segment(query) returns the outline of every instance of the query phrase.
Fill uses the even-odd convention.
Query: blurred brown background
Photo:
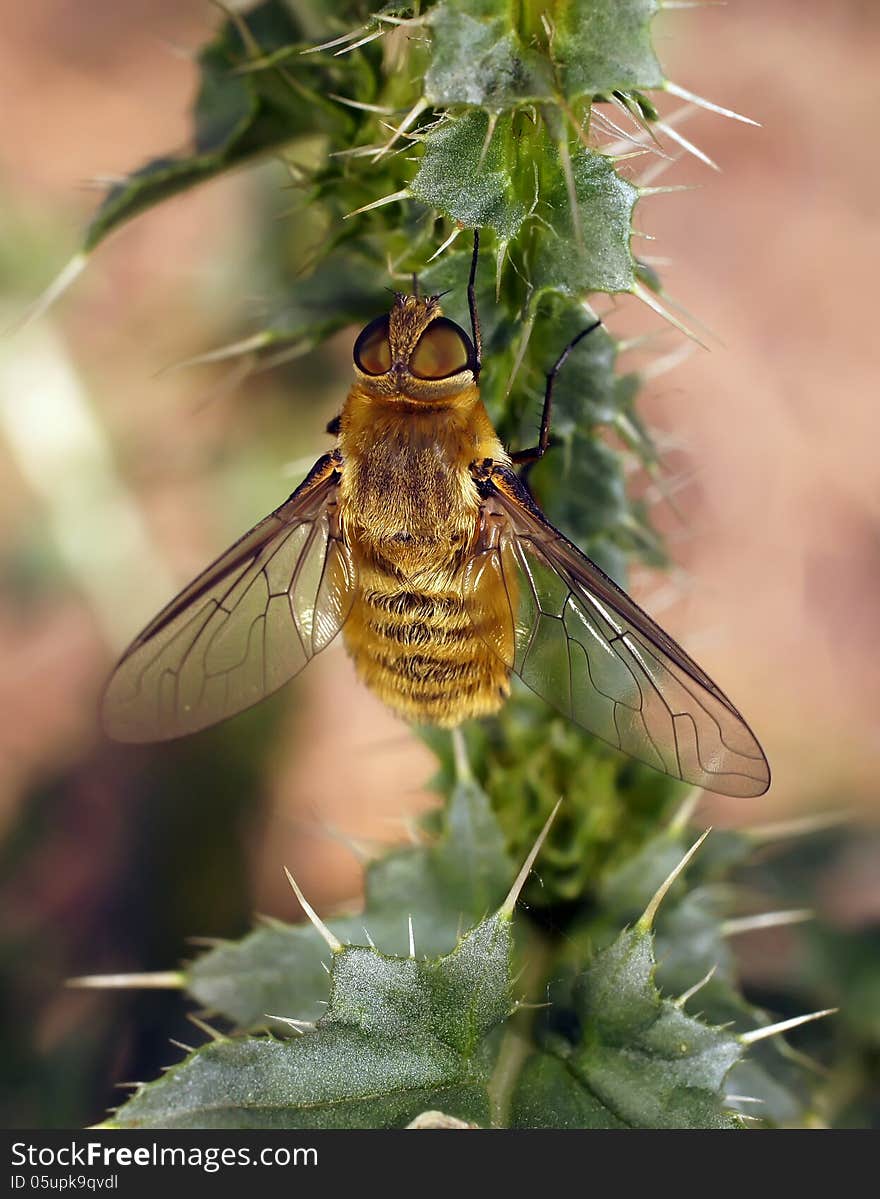
[[[141,1007],[114,1041],[105,1026],[123,1020],[111,1000],[58,992],[61,978],[85,970],[170,968],[186,950],[182,932],[242,933],[253,911],[295,916],[280,868],[287,863],[319,905],[357,894],[361,871],[345,840],[403,836],[402,815],[429,804],[430,755],[354,681],[341,649],[328,652],[236,737],[272,736],[269,769],[255,779],[244,754],[212,736],[151,755],[105,744],[96,728],[96,698],[116,654],[173,590],[286,495],[328,442],[321,430],[345,393],[350,337],[296,368],[236,385],[235,367],[160,372],[172,363],[245,334],[267,307],[265,232],[285,209],[281,169],[270,166],[206,186],[141,218],[98,252],[84,277],[39,326],[0,344],[0,573],[0,834],[6,835],[4,905],[11,935],[7,966],[28,946],[39,965],[3,1013],[10,1025],[31,1022],[36,1055],[18,1061],[19,1122],[99,1118],[99,1092],[48,1108],[39,1063],[68,1053],[71,1092],[92,1068],[71,1042],[87,1026],[116,1056],[101,1066],[108,1077],[134,1056],[131,1037],[164,1039],[179,1010]],[[876,667],[880,524],[876,466],[878,345],[874,324],[880,170],[871,132],[880,50],[880,10],[869,0],[735,0],[726,8],[664,14],[657,23],[657,49],[671,79],[762,122],[760,130],[702,113],[682,129],[723,167],[720,175],[684,160],[661,181],[699,183],[696,191],[648,200],[637,213],[670,294],[716,334],[711,354],[699,350],[649,386],[642,409],[665,443],[681,519],[657,507],[681,571],[670,580],[639,576],[639,594],[729,692],[760,733],[775,773],[772,792],[758,803],[705,802],[712,820],[741,822],[845,806],[874,821],[878,813],[880,671]],[[9,325],[70,255],[97,199],[89,181],[111,177],[186,141],[194,71],[189,57],[216,25],[217,11],[202,0],[40,0],[31,6],[3,3],[0,45],[0,325]],[[243,880],[214,910],[202,900],[179,900],[179,878],[199,874],[198,838],[218,844],[212,869]],[[659,327],[657,319],[624,302],[602,306],[619,334]],[[869,862],[855,906],[878,915],[880,886]],[[226,884],[214,875],[192,894],[216,897]]]

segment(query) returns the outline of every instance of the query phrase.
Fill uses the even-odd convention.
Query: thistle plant
[[[132,1095],[107,1121],[113,1127],[404,1127],[428,1110],[481,1126],[741,1128],[751,1121],[796,1125],[811,1107],[810,1075],[777,1034],[822,1012],[777,1023],[741,993],[728,938],[744,926],[733,881],[756,844],[752,833],[714,834],[704,846],[687,827],[696,796],[569,725],[533,696],[517,692],[499,716],[454,734],[424,733],[439,760],[435,787],[444,799],[415,846],[394,849],[369,864],[362,913],[319,919],[291,879],[309,921],[264,924],[241,942],[219,945],[160,981],[184,988],[207,1013],[207,1041]],[[249,355],[256,365],[307,352],[340,329],[364,322],[386,308],[385,284],[417,276],[424,292],[444,293],[448,315],[466,325],[471,230],[480,231],[482,255],[478,286],[485,366],[479,383],[491,417],[510,448],[532,444],[546,373],[566,344],[596,316],[597,297],[629,292],[678,327],[653,266],[634,252],[634,215],[677,152],[715,164],[677,128],[695,104],[740,119],[666,79],[650,40],[658,0],[439,0],[371,8],[357,0],[266,0],[226,17],[215,39],[202,50],[191,152],[150,162],[112,190],[96,214],[79,255],[45,297],[53,300],[106,235],[175,193],[270,155],[283,160],[296,201],[287,219],[301,238],[306,265],[273,320],[210,356]],[[619,368],[624,345],[607,326],[577,345],[557,382],[553,445],[528,478],[550,519],[620,580],[631,557],[661,566],[665,554],[645,508],[626,491],[625,457],[657,474],[658,452],[636,406],[640,377]],[[762,915],[764,923],[795,921],[799,913]],[[610,431],[625,451],[609,449]]]

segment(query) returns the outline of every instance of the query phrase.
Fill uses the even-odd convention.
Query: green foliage
[[[725,932],[726,920],[735,911],[738,898],[729,881],[750,862],[755,848],[748,836],[732,832],[712,834],[689,870],[690,885],[678,882],[664,902],[656,923],[657,968],[653,980],[664,995],[681,996],[698,987],[693,1003],[703,1020],[736,1033],[747,1033],[771,1024],[767,1014],[744,998],[737,981],[737,962]],[[636,851],[619,857],[601,878],[597,910],[572,926],[565,978],[570,979],[591,947],[608,945],[621,925],[637,921],[655,893],[685,854],[690,833],[676,820],[646,839]],[[755,1044],[731,1066],[726,1088],[731,1094],[748,1096],[752,1102],[741,1111],[784,1125],[797,1122],[809,1099],[809,1087],[802,1068],[794,1063],[785,1043],[777,1038]],[[560,999],[569,983],[563,984],[559,992]]]
[[[295,80],[280,66],[275,70],[263,66],[263,60],[305,38],[304,22],[296,17],[294,6],[266,2],[249,14],[246,26],[227,21],[216,39],[199,54],[200,84],[194,105],[192,149],[186,154],[155,159],[110,191],[90,225],[85,240],[85,250],[92,250],[119,225],[173,195],[254,158],[280,148],[296,138],[328,132],[343,137],[349,121],[342,110],[325,99],[326,90],[332,90],[335,76],[319,63],[298,72]]]
[[[327,1011],[311,1025],[289,1016],[298,1036],[282,1042],[273,1038],[219,1038],[193,1052],[156,1082],[139,1087],[108,1124],[112,1127],[400,1127],[429,1107],[477,1123],[509,1121],[512,1126],[738,1128],[737,1116],[725,1105],[725,1078],[743,1052],[738,1038],[684,1013],[679,1005],[662,998],[655,984],[653,936],[646,918],[622,932],[566,985],[567,999],[551,1004],[537,1051],[503,1094],[491,1075],[499,1053],[497,1031],[514,1012],[512,915],[506,902],[495,914],[474,925],[444,957],[389,956],[372,947],[331,945]]]
[[[396,940],[403,954],[352,943],[333,952],[315,927],[275,925],[201,957],[188,972],[189,991],[239,1026],[271,1027],[279,1034],[297,1033],[293,1041],[247,1037],[211,1041],[125,1104],[113,1120],[118,1126],[400,1126],[431,1107],[479,1123],[574,1127],[740,1127],[735,1094],[761,1101],[765,1118],[788,1124],[797,1119],[807,1097],[801,1071],[777,1042],[746,1049],[737,1035],[766,1025],[767,1016],[741,999],[722,929],[725,905],[713,888],[735,855],[746,860],[751,850],[747,837],[696,858],[697,888],[676,883],[660,911],[656,939],[662,966],[655,964],[655,936],[641,913],[681,859],[685,833],[676,820],[605,874],[595,907],[571,923],[549,966],[533,971],[534,935],[523,926],[517,934],[503,910],[462,936],[451,925],[453,906],[469,894],[472,912],[489,897],[496,907],[511,875],[500,834],[481,789],[467,779],[456,786],[438,845],[398,852],[372,864],[364,916],[330,921],[335,937],[362,940],[362,922],[372,927],[384,945]],[[529,1020],[535,1048],[517,1077],[499,1070],[508,1093],[500,1094],[492,1079],[502,1031],[518,1000],[509,979],[520,974],[524,964],[529,997],[551,997]],[[419,879],[427,889],[413,920],[413,958],[402,910],[417,896]],[[716,970],[699,988],[699,1018],[665,995],[695,993],[702,976]],[[451,938],[452,952],[434,949],[438,926]],[[364,1070],[376,1084],[366,1097]]]
[[[154,1083],[143,1087],[117,1112],[109,1127],[151,1127],[226,1128],[401,1127],[427,1108],[436,1108],[466,1120],[487,1123],[489,1110],[488,1082],[492,1051],[489,1035],[510,1011],[511,919],[503,910],[473,928],[447,956],[428,960],[386,956],[371,948],[344,947],[332,955],[328,1008],[313,1028],[288,1041],[256,1038],[217,1041],[194,1053]]]
[[[488,796],[514,858],[524,858],[561,794],[567,796],[542,853],[540,872],[523,893],[531,906],[550,907],[596,895],[608,874],[630,859],[684,791],[683,785],[618,753],[559,717],[548,718],[540,701],[520,687],[497,717],[470,726],[465,732],[471,768]],[[446,791],[453,783],[454,758],[445,734],[423,733],[441,760],[440,790]],[[673,860],[654,882],[655,889],[674,864]],[[628,909],[619,913],[621,921],[630,919],[634,913]],[[646,905],[650,890],[638,910]]]
[[[434,955],[450,952],[460,934],[498,904],[509,885],[512,867],[501,832],[486,796],[474,782],[466,778],[453,785],[436,844],[392,851],[369,865],[365,881],[366,899],[363,914],[331,920],[328,926],[341,941],[369,946],[369,938],[383,953],[396,954],[407,952],[410,920],[419,953]],[[289,926],[272,922],[239,942],[220,946],[193,962],[187,973],[187,988],[203,1006],[241,1028],[266,1027],[267,1015],[278,1014],[312,1020],[322,1013],[328,990],[327,968],[331,955],[325,942],[311,925]]]
[[[621,933],[573,982],[565,1012],[569,1035],[556,1031],[546,1034],[547,1048],[526,1062],[513,1102],[513,1125],[551,1127],[738,1128],[738,1120],[724,1105],[724,1090],[727,1074],[743,1053],[737,1038],[686,1014],[680,1006],[661,996],[654,982],[655,963],[651,931],[638,925]]]
[[[238,1033],[209,1042],[121,1106],[114,1127],[401,1127],[427,1107],[480,1124],[572,1127],[742,1127],[739,1093],[761,1100],[767,1123],[798,1123],[810,1091],[790,1057],[754,1036],[770,1019],[742,996],[725,934],[736,876],[752,848],[746,837],[715,838],[694,863],[695,885],[676,881],[655,923],[643,914],[686,850],[685,820],[672,815],[684,789],[567,725],[534,698],[517,694],[498,717],[469,729],[452,746],[446,734],[424,733],[441,761],[436,785],[446,800],[431,843],[393,851],[369,865],[364,912],[328,919],[332,945],[316,926],[265,925],[238,943],[218,946],[187,967],[188,993]],[[265,0],[224,25],[202,55],[191,153],[150,163],[109,194],[88,232],[85,248],[167,196],[268,154],[282,159],[296,199],[287,224],[298,276],[282,278],[277,312],[245,342],[249,351],[305,350],[388,306],[381,287],[418,272],[423,290],[441,293],[448,314],[465,325],[471,229],[483,233],[478,293],[484,341],[483,398],[511,449],[534,443],[545,377],[565,345],[592,320],[594,293],[660,293],[660,281],[632,250],[634,212],[642,194],[614,141],[617,122],[625,123],[624,142],[650,148],[660,116],[646,92],[668,86],[650,41],[657,0],[437,0],[414,6],[391,4],[373,16],[353,0]],[[621,458],[604,437],[612,432],[647,471],[657,468],[656,452],[635,408],[639,377],[619,370],[620,345],[605,327],[577,345],[557,383],[553,447],[529,478],[548,516],[620,580],[632,555],[662,566],[664,553],[646,512],[627,492]],[[559,797],[566,801],[524,894],[528,915],[498,906]],[[700,991],[700,1015],[690,1015],[682,998],[714,967]],[[510,1069],[510,1044],[529,1046],[522,1069]]]

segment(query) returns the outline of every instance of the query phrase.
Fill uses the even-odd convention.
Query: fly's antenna
[[[481,368],[482,354],[482,345],[480,324],[477,310],[475,290],[476,276],[479,254],[479,229],[474,228],[474,234],[473,251],[467,290],[468,305],[472,329],[472,338],[475,352],[474,377],[478,379]]]

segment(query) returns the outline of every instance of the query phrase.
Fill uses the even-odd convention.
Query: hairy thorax
[[[474,536],[480,501],[469,467],[476,459],[504,454],[475,392],[446,406],[429,409],[399,401],[389,402],[366,396],[356,387],[352,391],[342,417],[340,443],[343,457],[340,508],[347,536],[367,556],[410,582],[431,583],[434,577],[455,573]]]

